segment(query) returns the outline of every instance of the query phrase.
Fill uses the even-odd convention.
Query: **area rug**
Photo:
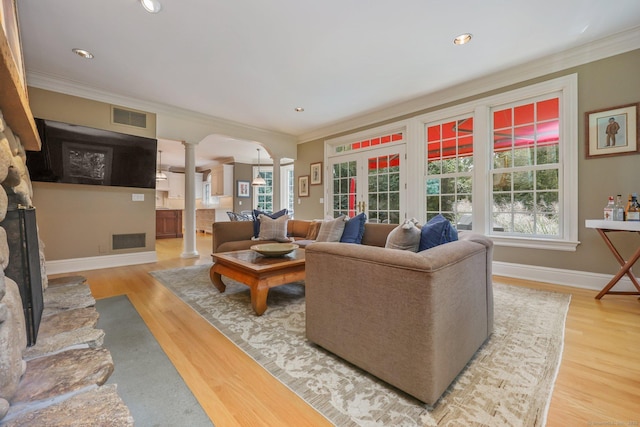
[[[210,264],[150,273],[268,371],[336,425],[341,426],[439,426],[452,425],[519,426],[545,426],[547,410],[562,354],[565,321],[570,299],[568,295],[494,283],[495,327],[492,335],[435,405],[431,408],[307,341],[305,335],[304,283],[293,283],[269,290],[267,311],[260,318],[252,312],[248,287],[223,277],[227,285],[226,292],[222,294],[211,284],[208,273]]]

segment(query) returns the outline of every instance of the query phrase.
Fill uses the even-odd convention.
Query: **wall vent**
[[[112,246],[113,250],[127,249],[144,248],[146,247],[146,233],[133,233],[131,234],[116,234],[112,235]]]
[[[146,129],[147,127],[147,114],[143,112],[134,111],[118,107],[112,106],[112,123],[126,125]]]

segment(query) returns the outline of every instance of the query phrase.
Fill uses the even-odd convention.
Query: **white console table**
[[[616,221],[594,220],[585,220],[585,227],[596,229],[621,266],[621,268],[618,272],[609,282],[595,298],[600,300],[605,294],[640,295],[640,284],[632,272],[631,268],[640,257],[640,245],[631,257],[625,261],[606,234],[610,232],[628,232],[640,234],[640,222],[632,221]],[[611,291],[611,288],[626,274],[638,291],[634,292],[618,291]]]

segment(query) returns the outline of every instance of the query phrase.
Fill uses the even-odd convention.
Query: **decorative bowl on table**
[[[264,256],[269,257],[278,257],[283,256],[291,252],[299,247],[298,245],[289,243],[267,243],[265,244],[252,245],[250,249]]]

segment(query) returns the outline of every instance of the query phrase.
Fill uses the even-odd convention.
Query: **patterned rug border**
[[[292,376],[283,360],[274,360],[271,340],[268,346],[247,342],[268,325],[283,322],[287,333],[296,333],[304,335],[304,331],[293,325],[302,318],[302,326],[304,330],[304,286],[300,284],[286,285],[270,290],[267,313],[260,317],[255,316],[250,305],[248,287],[226,278],[227,291],[221,295],[211,284],[208,273],[211,264],[200,265],[148,272],[280,382],[303,399],[335,425],[402,425],[429,426],[454,425],[466,416],[464,420],[474,425],[486,425],[545,426],[551,398],[561,363],[564,346],[566,319],[571,298],[568,294],[494,283],[494,292],[521,293],[529,306],[532,301],[531,313],[536,313],[545,308],[541,298],[554,302],[557,307],[549,312],[549,317],[557,316],[547,322],[554,325],[535,325],[542,327],[559,329],[559,337],[534,337],[547,350],[553,351],[546,356],[552,360],[542,367],[532,366],[543,371],[539,373],[519,372],[519,380],[534,382],[533,386],[510,382],[499,374],[493,379],[491,370],[486,370],[485,375],[500,384],[470,384],[466,377],[472,367],[485,361],[493,355],[486,348],[499,346],[498,327],[433,408],[396,389],[303,339],[284,345],[290,347],[303,344],[320,354],[320,358],[329,359],[328,366],[349,381],[365,381],[372,391],[367,393],[366,399],[377,393],[387,393],[386,397],[379,398],[384,402],[375,402],[386,409],[375,408],[383,415],[350,415],[351,411],[373,411],[362,396],[346,396],[354,401],[339,396],[337,404],[332,390],[328,396],[322,381],[309,385],[311,375],[323,376],[321,371],[298,378],[294,367]],[[475,399],[465,388],[473,387],[476,393],[493,392],[499,387],[502,394],[516,393],[515,410],[498,398],[481,398],[488,401],[478,408],[466,409]],[[214,316],[216,296],[220,298],[227,297],[225,305],[231,305],[230,314],[218,313],[220,318]],[[527,331],[517,332],[521,341],[531,340],[531,336]],[[239,316],[250,325],[237,326],[232,316]],[[557,348],[547,349],[544,345],[557,340]],[[199,283],[175,283],[192,279]],[[185,285],[193,288],[186,292],[182,289]],[[403,410],[408,410],[411,414],[395,413]],[[520,319],[521,311],[512,309]],[[261,324],[256,331],[252,323]],[[386,406],[393,401],[392,411]],[[291,301],[300,300],[297,306]],[[331,399],[328,409],[326,399]]]

